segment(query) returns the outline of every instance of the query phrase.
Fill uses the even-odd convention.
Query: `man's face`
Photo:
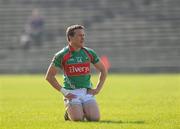
[[[75,32],[75,33],[73,37],[70,37],[70,40],[73,46],[80,48],[84,46],[85,33],[83,29],[77,29],[73,31]]]

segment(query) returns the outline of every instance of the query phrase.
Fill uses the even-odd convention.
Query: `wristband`
[[[63,95],[65,96],[69,94],[69,93],[66,89],[62,87],[60,90]]]

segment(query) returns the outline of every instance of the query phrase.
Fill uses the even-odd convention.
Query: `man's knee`
[[[83,121],[84,119],[84,117],[82,116],[70,116],[70,120],[75,121]]]
[[[86,119],[89,121],[99,121],[100,120],[100,116],[97,112],[97,114],[88,114],[88,116],[86,116]]]

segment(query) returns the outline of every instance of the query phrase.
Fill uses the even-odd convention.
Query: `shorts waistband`
[[[85,89],[90,89],[88,88],[79,88],[71,89],[73,88],[68,88],[62,87],[65,88],[67,90],[72,90]]]

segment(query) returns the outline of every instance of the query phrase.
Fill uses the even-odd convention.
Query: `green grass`
[[[96,97],[100,107],[101,113],[101,122],[65,122],[63,118],[64,110],[64,105],[62,99],[62,95],[54,90],[44,79],[43,75],[0,75],[0,129],[180,129],[180,75],[178,74],[163,75],[163,74],[150,75],[146,74],[132,75],[109,75],[104,87],[100,94]],[[93,82],[97,83],[97,75],[92,77]]]

